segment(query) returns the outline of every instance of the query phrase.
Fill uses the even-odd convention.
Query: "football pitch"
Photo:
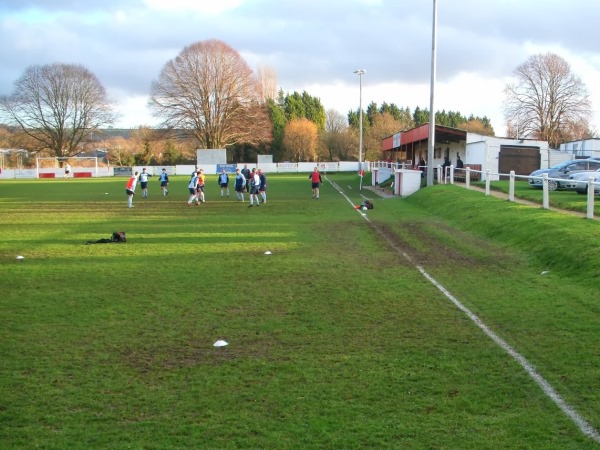
[[[268,175],[267,203],[251,208],[230,196],[221,197],[216,175],[207,178],[206,204],[188,206],[187,176],[172,177],[167,197],[162,196],[156,177],[150,178],[148,199],[137,189],[133,210],[126,207],[125,178],[0,181],[0,441],[0,448],[251,449],[598,449],[600,424],[600,222],[508,202],[452,185],[428,187],[408,198],[384,199],[360,187],[356,174],[327,174],[318,200],[312,198],[308,174]],[[119,230],[126,233],[127,243],[85,243],[108,237]],[[355,210],[366,196],[374,202],[374,210]],[[229,345],[213,346],[220,339]]]

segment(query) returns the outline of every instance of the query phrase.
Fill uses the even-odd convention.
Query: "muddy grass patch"
[[[389,225],[381,222],[370,222],[370,226],[386,244],[397,252],[406,254],[414,264],[430,267],[449,266],[472,267],[478,267],[510,258],[502,249],[493,246],[487,242],[442,223],[406,222],[400,226],[393,228]]]

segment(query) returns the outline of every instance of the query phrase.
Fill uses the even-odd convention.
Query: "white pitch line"
[[[455,297],[440,283],[421,266],[415,263],[409,255],[401,249],[396,246],[394,242],[390,242],[388,238],[381,234],[391,244],[393,248],[415,266],[419,272],[441,292],[460,310],[464,313],[491,339],[517,362],[522,366],[525,371],[551,400],[558,406],[560,410],[574,422],[583,434],[600,443],[600,433],[591,425],[568,403],[562,398],[549,382],[544,379],[543,377],[529,361],[492,330],[474,313],[464,305]],[[333,182],[326,178],[326,179],[354,208],[354,205],[345,193]],[[367,222],[372,222],[362,211],[357,210]]]

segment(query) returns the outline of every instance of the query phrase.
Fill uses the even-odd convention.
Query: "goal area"
[[[75,156],[71,157],[36,157],[36,169],[39,177],[40,170],[49,169],[60,169],[64,170],[68,163],[72,170],[84,168],[94,172],[96,177],[98,174],[98,157],[80,157]]]

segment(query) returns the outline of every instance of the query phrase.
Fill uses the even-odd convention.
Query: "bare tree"
[[[277,76],[275,70],[269,67],[259,66],[257,70],[257,79],[259,84],[260,94],[260,98],[264,101],[269,100],[267,99],[275,100],[278,94],[277,85]]]
[[[401,130],[405,130],[407,127],[404,121],[395,119],[389,112],[378,113],[372,115],[372,124],[367,128],[363,138],[363,154],[365,160],[376,160],[380,157],[382,150],[382,139]]]
[[[35,151],[48,150],[55,156],[72,156],[82,152],[82,145],[90,140],[92,134],[96,129],[113,123],[116,117],[107,98],[106,91],[94,74],[81,65],[59,64],[40,66],[29,66],[15,84],[13,92],[10,96],[0,97],[0,107],[9,124],[21,129],[23,133],[33,140],[35,148],[29,149]]]
[[[338,111],[333,109],[326,110],[325,131],[330,132],[341,132],[345,131],[348,127],[348,123],[345,116]]]
[[[506,98],[504,104],[506,124],[512,123],[510,129],[514,132],[517,128],[519,137],[528,137],[548,141],[551,147],[556,148],[562,141],[571,139],[573,129],[589,128],[588,124],[591,113],[591,104],[588,91],[581,79],[572,73],[569,65],[564,59],[553,53],[532,55],[527,61],[515,69],[517,81],[506,86],[505,91]]]
[[[321,134],[322,147],[326,150],[326,159],[332,161],[336,161],[347,159],[349,151],[355,147],[355,143],[350,129],[345,116],[339,112],[333,109],[326,110],[325,130]]]
[[[162,118],[167,126],[177,129],[186,130],[193,135],[201,148],[222,148],[239,143],[256,145],[272,140],[272,128],[265,104],[260,102],[260,90],[256,79],[248,65],[235,50],[220,40],[209,40],[195,43],[184,48],[177,57],[167,62],[161,72],[158,79],[152,83],[150,105],[156,116]]]
[[[120,136],[107,140],[105,147],[108,152],[109,163],[114,166],[131,166],[135,164],[134,153],[134,145],[130,140]]]
[[[10,129],[6,126],[2,125],[0,125],[0,148],[4,149],[8,149],[11,148],[12,140],[12,134],[13,134]]]

